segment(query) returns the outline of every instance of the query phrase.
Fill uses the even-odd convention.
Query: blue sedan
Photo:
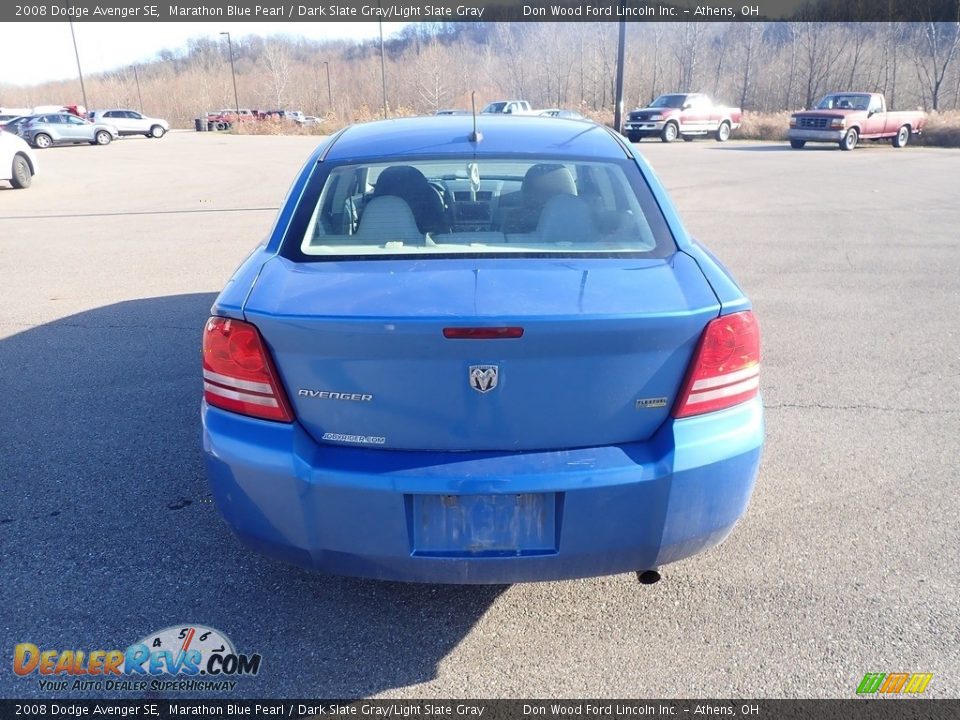
[[[649,165],[622,137],[600,125],[564,119],[480,117],[476,134],[470,115],[383,121],[348,127],[314,151],[296,178],[268,239],[244,261],[215,302],[203,333],[203,444],[209,481],[220,512],[243,543],[270,556],[330,573],[391,580],[448,583],[502,583],[563,579],[655,569],[720,544],[748,508],[764,442],[759,390],[760,331],[748,300],[718,260],[690,237]]]

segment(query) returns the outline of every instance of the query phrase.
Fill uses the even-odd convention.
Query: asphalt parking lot
[[[175,132],[161,140],[129,139],[105,147],[77,146],[41,151],[42,172],[27,191],[0,188],[0,475],[2,697],[52,696],[9,670],[13,646],[27,641],[46,648],[121,649],[152,631],[187,622],[220,628],[243,651],[264,656],[260,675],[239,680],[236,695],[252,697],[420,696],[437,697],[851,697],[865,672],[933,672],[927,696],[960,696],[960,205],[957,201],[960,151],[868,145],[848,154],[831,147],[792,151],[786,145],[711,141],[640,145],[670,190],[689,228],[725,261],[753,300],[764,330],[762,381],[768,437],[760,478],[748,514],[723,546],[665,569],[661,583],[642,587],[631,574],[572,582],[490,587],[417,586],[325,577],[266,560],[240,547],[210,504],[199,450],[199,333],[212,300],[246,252],[268,232],[277,206],[316,138],[228,136]]]

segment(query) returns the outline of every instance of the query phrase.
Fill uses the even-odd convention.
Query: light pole
[[[229,32],[221,32],[220,35],[226,35],[228,40],[228,46],[230,57],[231,70],[235,100],[235,107],[238,118],[240,113],[237,89],[233,54],[231,36]]]
[[[383,109],[384,119],[387,119],[387,99],[385,79],[385,70],[384,47],[383,33],[382,20],[378,21],[379,26],[380,42],[381,73],[382,79],[383,103]],[[378,8],[381,4],[380,0],[378,0]]]
[[[625,31],[626,27],[625,20],[619,20],[619,28],[615,88],[615,99],[614,128],[618,133],[622,132],[623,96],[623,89],[625,53]],[[623,8],[624,4],[623,0],[621,0],[620,7]]]
[[[139,104],[139,108],[141,115],[143,112],[143,106],[142,97],[137,67],[135,64],[133,67],[137,89],[138,95]]]
[[[332,95],[329,64],[329,61],[323,61],[326,71],[326,76],[328,92],[328,102],[329,110],[333,111],[332,110]]]
[[[88,109],[87,97],[85,91],[85,87],[82,73],[74,30],[73,22],[72,19],[69,23],[74,48],[82,94],[84,108]]]

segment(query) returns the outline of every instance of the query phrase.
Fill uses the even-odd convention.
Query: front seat
[[[357,231],[354,235],[355,239],[375,245],[383,245],[389,242],[420,245],[424,244],[425,240],[417,225],[411,209],[403,199],[395,196],[382,196],[371,200],[364,208]]]
[[[432,187],[421,171],[411,166],[391,166],[381,172],[375,185],[373,197],[395,196],[403,200],[411,210],[421,234],[448,232],[449,228],[443,203],[436,190]]]
[[[521,207],[504,212],[500,230],[505,233],[529,233],[537,228],[541,214],[548,201],[559,195],[578,196],[576,183],[570,171],[564,165],[543,163],[530,166],[524,177],[521,187]]]

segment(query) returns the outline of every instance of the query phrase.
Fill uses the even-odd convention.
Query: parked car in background
[[[301,118],[296,120],[297,124],[304,127],[307,127],[320,125],[326,122],[326,118],[321,118],[314,116],[302,116]]]
[[[34,116],[20,126],[20,136],[34,147],[43,149],[53,145],[85,143],[100,145],[107,145],[119,135],[115,126],[102,122],[94,122],[66,113]]]
[[[27,143],[21,137],[6,131],[0,130],[0,180],[9,181],[15,189],[22,189],[31,186],[32,178],[38,173],[38,162],[36,156]]]
[[[855,93],[833,93],[824,97],[813,110],[800,111],[791,116],[788,136],[792,149],[802,149],[807,142],[836,143],[842,150],[849,151],[854,149],[860,140],[876,141],[889,139],[895,148],[906,147],[912,135],[921,133],[928,117],[921,111],[888,111],[884,95],[877,93]]]
[[[148,117],[136,111],[123,109],[93,110],[87,116],[94,123],[100,122],[114,126],[120,136],[143,135],[150,138],[162,138],[169,129],[169,123],[163,119]]]
[[[435,111],[435,115],[439,116],[454,115],[459,115],[470,114],[470,110],[460,109],[443,109]]]
[[[663,142],[670,143],[679,137],[686,141],[692,141],[695,137],[709,135],[721,142],[726,141],[732,132],[740,127],[742,114],[740,108],[732,108],[716,104],[706,95],[699,93],[673,93],[660,96],[645,108],[635,110],[629,113],[623,131],[631,142],[638,142],[646,137],[659,137]]]
[[[553,117],[569,119],[585,119],[583,115],[575,111],[555,108],[539,111],[539,116],[549,117]]]
[[[650,166],[620,135],[601,125],[555,118],[484,116],[399,118],[351,126],[314,151],[294,182],[271,236],[245,260],[217,298],[202,333],[203,447],[211,493],[223,517],[246,545],[281,559],[334,573],[404,581],[455,583],[510,583],[646,571],[720,544],[746,510],[755,483],[763,442],[763,407],[759,393],[760,331],[748,300],[721,264],[688,235]]]
[[[502,100],[489,103],[481,110],[481,114],[501,114],[524,115],[536,115],[540,112],[532,109],[530,102],[523,100]]]
[[[0,122],[0,130],[19,135],[20,129],[24,123],[34,117],[33,115],[20,115],[2,122]]]

